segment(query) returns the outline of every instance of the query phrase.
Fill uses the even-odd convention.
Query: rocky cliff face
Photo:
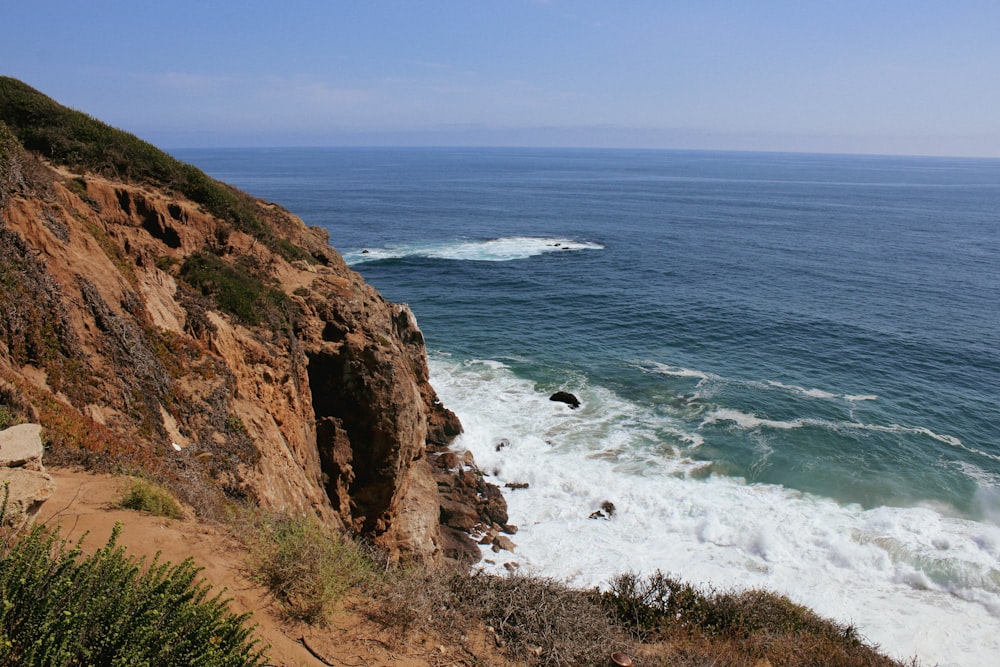
[[[315,512],[330,522],[374,539],[395,558],[473,558],[465,533],[442,526],[441,493],[467,505],[482,524],[503,523],[506,511],[463,480],[476,471],[439,455],[462,429],[455,415],[441,405],[429,383],[423,337],[409,308],[387,302],[344,263],[321,229],[310,228],[276,205],[254,200],[195,173],[197,201],[155,178],[121,177],[122,168],[78,163],[32,144],[26,120],[8,108],[0,130],[0,407],[14,419],[37,421],[45,426],[50,461],[72,461],[129,471],[139,469],[169,480],[185,499],[206,515],[230,499],[247,500],[272,509]]]

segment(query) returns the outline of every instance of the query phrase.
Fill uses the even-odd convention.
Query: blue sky
[[[53,98],[165,147],[228,146],[440,145],[603,146],[983,156],[1000,157],[1000,0],[758,0],[621,1],[609,0],[413,0],[188,2],[9,0],[0,20],[0,73],[19,78]]]

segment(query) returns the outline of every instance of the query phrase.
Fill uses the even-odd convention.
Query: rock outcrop
[[[378,543],[394,558],[438,559],[461,552],[470,560],[472,539],[442,522],[442,500],[471,503],[478,517],[485,502],[493,515],[506,514],[498,489],[493,494],[473,465],[459,476],[430,463],[427,452],[441,453],[461,430],[461,423],[441,404],[429,382],[423,336],[409,308],[388,302],[341,260],[323,229],[311,228],[275,204],[259,201],[211,179],[141,141],[60,106],[21,83],[0,77],[0,368],[0,410],[45,426],[53,460],[128,470],[140,469],[168,480],[183,499],[205,515],[234,499],[282,511],[310,512]]]
[[[43,445],[41,438],[41,426],[37,424],[21,424],[0,431],[0,498],[4,503],[4,511],[0,519],[0,524],[17,529],[32,523],[42,504],[51,497],[55,490],[54,482],[42,465]]]

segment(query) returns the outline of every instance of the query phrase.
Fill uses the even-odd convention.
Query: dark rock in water
[[[510,441],[506,438],[501,438],[497,443],[495,447],[495,451],[499,452],[499,451],[510,446]]]
[[[550,396],[551,401],[566,403],[572,409],[577,409],[580,405],[580,401],[576,396],[568,392],[562,391],[558,391]]]
[[[505,484],[505,487],[514,490],[529,488],[529,483],[525,482],[509,482]]]
[[[609,519],[616,513],[616,506],[610,501],[605,500],[601,504],[601,510],[597,510],[591,513],[588,518],[593,519],[601,519],[599,518]]]

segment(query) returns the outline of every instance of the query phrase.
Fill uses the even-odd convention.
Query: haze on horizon
[[[910,1],[707,0],[696,2],[565,0],[320,2],[286,1],[130,3],[107,0],[89,3],[57,1],[8,3],[0,33],[0,73],[18,78],[59,101],[166,148],[240,146],[461,146],[618,147],[1000,157],[1000,3],[988,0]]]

